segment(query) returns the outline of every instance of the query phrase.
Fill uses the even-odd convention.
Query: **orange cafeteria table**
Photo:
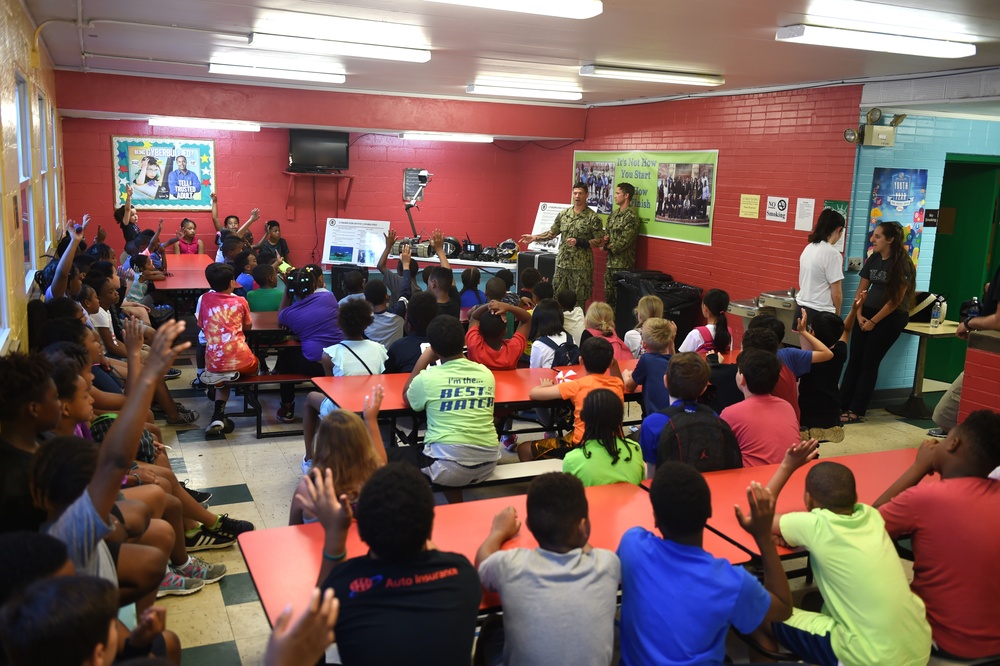
[[[859,503],[872,504],[916,459],[917,448],[903,449],[826,458],[812,462],[797,470],[788,481],[779,496],[776,510],[778,514],[805,510],[804,498],[805,478],[809,468],[820,462],[838,462],[851,469],[855,477]],[[707,523],[710,529],[754,555],[759,556],[756,544],[751,536],[740,527],[734,513],[733,506],[737,502],[746,509],[746,489],[753,480],[765,484],[769,481],[778,465],[763,466],[706,473],[704,476],[711,490],[712,506],[712,516]],[[792,555],[799,551],[778,546],[778,553],[783,556]]]
[[[292,604],[294,618],[305,608],[321,567],[323,532],[321,525],[315,523],[247,532],[239,536],[241,550],[271,625],[287,605]],[[520,547],[532,548],[538,546],[524,523],[526,496],[520,495],[436,507],[432,539],[441,551],[461,553],[474,563],[476,551],[488,534],[494,516],[505,507],[514,505],[523,524],[519,534],[504,545],[505,549]],[[596,547],[616,550],[621,537],[630,527],[639,526],[656,531],[648,493],[631,483],[586,488],[592,525],[590,543]],[[707,530],[703,546],[715,556],[740,565],[751,558],[745,551]],[[348,557],[356,557],[368,551],[359,537],[355,523],[351,528],[347,542]],[[481,608],[499,605],[495,595],[486,595]]]
[[[205,277],[205,268],[212,263],[212,257],[206,254],[196,254],[192,255],[169,255],[167,259],[168,272],[172,274],[165,279],[156,283],[156,289],[170,291],[208,291],[208,286]]]

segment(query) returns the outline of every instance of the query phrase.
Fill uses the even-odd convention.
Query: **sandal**
[[[863,417],[860,416],[853,412],[849,410],[842,413],[840,417],[840,421],[842,425],[845,425],[859,423],[864,421]]]

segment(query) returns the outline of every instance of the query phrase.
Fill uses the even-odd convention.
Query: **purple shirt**
[[[332,292],[320,290],[299,301],[293,303],[279,312],[278,319],[279,324],[290,329],[301,341],[303,357],[309,361],[320,362],[324,348],[338,343],[344,339],[337,322],[338,314],[338,301]]]

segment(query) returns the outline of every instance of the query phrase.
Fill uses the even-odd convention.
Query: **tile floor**
[[[163,427],[164,443],[172,447],[170,458],[179,479],[188,479],[192,487],[212,491],[211,510],[254,522],[258,530],[287,524],[289,502],[301,475],[300,464],[303,453],[301,436],[255,439],[252,418],[236,419],[237,429],[232,433],[209,439],[204,432],[212,407],[202,393],[190,389],[189,383],[194,377],[193,352],[176,363],[183,376],[168,383],[176,400],[201,413],[197,426]],[[168,609],[168,625],[182,639],[184,664],[221,666],[261,664],[270,628],[238,546],[231,549],[197,553],[208,561],[225,563],[229,571],[223,580],[189,597],[168,597],[158,601]],[[933,423],[926,421],[905,422],[881,410],[873,410],[865,423],[849,426],[843,443],[823,445],[823,454],[829,456],[917,446]],[[266,430],[297,429],[301,425],[285,425],[276,421],[277,394],[263,393]],[[485,489],[466,493],[466,500],[525,491],[523,486]],[[230,411],[239,411],[243,399],[234,395],[230,402]],[[301,414],[305,393],[298,393],[297,413]],[[927,394],[926,400],[933,406],[940,393]]]

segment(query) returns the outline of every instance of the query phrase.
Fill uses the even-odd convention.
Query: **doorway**
[[[947,320],[958,321],[960,304],[975,296],[982,299],[984,284],[993,274],[1000,259],[997,249],[1000,239],[996,233],[1000,187],[1000,162],[996,156],[947,155],[940,203],[943,221],[953,216],[953,224],[945,221],[937,229],[930,283],[930,292],[946,295],[948,302]],[[955,338],[928,341],[925,377],[951,383],[964,368],[966,342]]]

